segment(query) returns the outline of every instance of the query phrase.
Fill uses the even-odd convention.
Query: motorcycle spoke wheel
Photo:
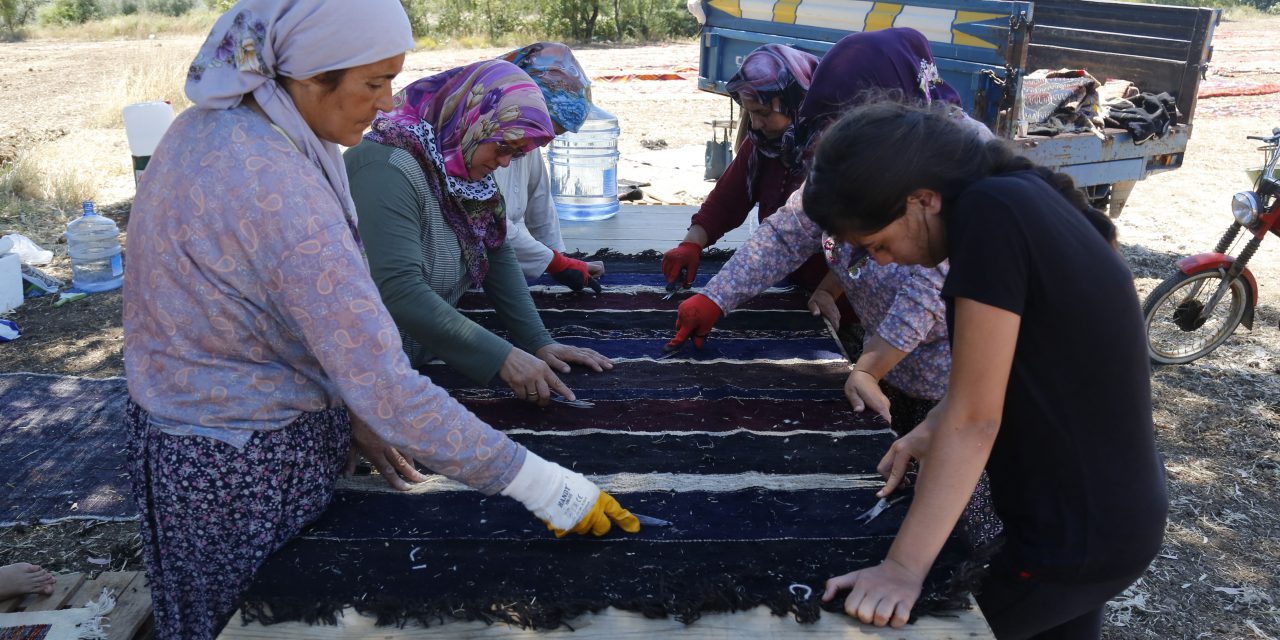
[[[1206,307],[1223,281],[1219,272],[1205,272],[1192,275],[1179,273],[1166,279],[1148,297],[1143,308],[1151,360],[1158,364],[1183,364],[1200,358],[1214,350],[1231,336],[1243,318],[1248,302],[1247,284],[1237,277],[1202,323],[1188,321]]]

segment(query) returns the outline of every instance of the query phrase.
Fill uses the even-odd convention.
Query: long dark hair
[[[942,194],[944,216],[948,206],[970,185],[984,178],[1028,169],[1039,175],[1085,216],[1091,224],[1114,248],[1117,229],[1106,215],[1091,206],[1069,176],[1038,165],[1015,153],[1001,140],[983,140],[940,107],[921,107],[883,100],[852,108],[828,129],[817,146],[803,194],[804,212],[832,236],[847,233],[866,235],[877,232],[904,215],[906,198],[918,189],[930,189]]]

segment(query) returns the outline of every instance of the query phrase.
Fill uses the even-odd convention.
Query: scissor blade
[[[682,351],[683,345],[680,346],[673,349],[667,350],[661,355],[655,357],[654,360],[657,361],[668,359],[677,355]]]
[[[642,526],[666,527],[673,526],[672,522],[650,516],[634,513],[631,515],[634,515]]]
[[[577,408],[594,408],[594,403],[587,401],[578,399],[570,400],[562,396],[555,395],[551,398],[556,402]]]
[[[836,328],[827,317],[825,315],[821,316],[826,327],[830,335],[838,347],[840,352],[844,357],[846,361],[853,362],[853,361],[840,339]]]

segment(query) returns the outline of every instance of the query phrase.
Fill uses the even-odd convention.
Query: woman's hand
[[[829,321],[833,327],[840,327],[841,314],[837,306],[837,298],[830,292],[821,288],[817,288],[813,293],[809,299],[807,305],[812,314],[816,316],[821,315]]]
[[[861,622],[881,626],[890,625],[898,629],[909,621],[910,612],[921,592],[923,577],[915,574],[894,560],[887,557],[883,564],[829,579],[822,600],[829,603],[840,591],[847,589],[851,590],[845,601],[844,610],[848,615],[858,618]]]
[[[570,400],[576,399],[571,391],[555,374],[546,362],[518,348],[513,347],[504,361],[498,373],[499,377],[511,388],[518,398],[543,406],[549,405],[553,391]]]
[[[352,427],[352,441],[354,445],[349,451],[344,475],[351,476],[362,454],[372,465],[392,488],[402,491],[410,490],[409,483],[418,483],[428,480],[426,476],[418,472],[411,460],[389,445],[370,427],[349,410],[348,414]]]
[[[597,279],[603,276],[606,272],[605,267],[602,261],[594,261],[586,263],[589,275]]]
[[[552,369],[561,373],[567,373],[571,370],[570,363],[586,366],[596,372],[600,372],[611,369],[613,366],[610,359],[591,349],[571,346],[553,342],[537,350],[535,356],[547,364]]]
[[[555,463],[547,461],[531,451],[526,451],[524,463],[509,484],[500,493],[518,500],[537,517],[559,538],[569,534],[603,536],[616,525],[625,532],[637,533],[641,525],[636,517],[620,505],[618,501],[584,476]]]
[[[896,489],[909,469],[913,460],[924,460],[926,453],[929,449],[933,435],[936,430],[936,424],[933,419],[936,408],[925,419],[909,433],[895,441],[877,466],[877,471],[886,478],[885,486],[877,493],[877,497],[886,497]]]
[[[868,409],[875,412],[891,423],[890,410],[890,401],[880,388],[878,380],[868,372],[856,369],[850,373],[844,386],[844,393],[856,413]]]

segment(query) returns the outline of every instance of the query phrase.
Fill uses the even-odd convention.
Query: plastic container
[[[618,138],[620,131],[617,118],[594,104],[578,133],[564,133],[553,140],[548,154],[554,201],[560,220],[579,221],[601,220],[613,217],[619,210],[617,191]]]
[[[24,283],[21,272],[21,262],[18,254],[10,252],[0,252],[0,313],[6,312],[16,308],[21,305],[24,299]]]
[[[123,109],[123,117],[129,146],[133,161],[136,184],[163,136],[174,118],[173,107],[166,101],[153,101],[127,105]]]
[[[68,224],[66,232],[68,252],[72,265],[72,287],[87,292],[100,292],[119,288],[123,282],[123,268],[118,226],[115,222],[96,213],[92,201],[84,201],[83,206],[84,215]]]

